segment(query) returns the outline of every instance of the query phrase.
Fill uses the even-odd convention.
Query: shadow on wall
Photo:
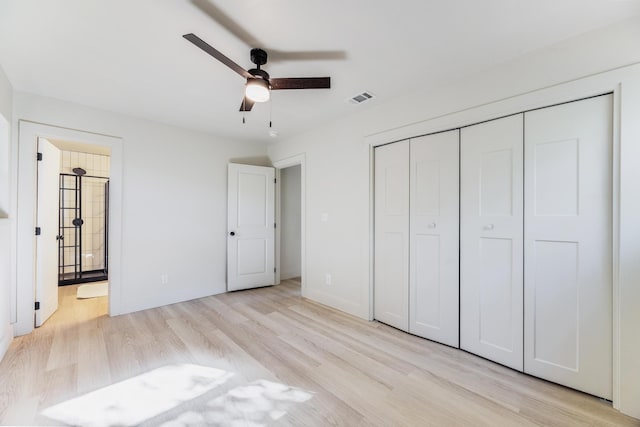
[[[231,158],[228,163],[244,164],[249,165],[260,166],[273,167],[271,160],[266,156],[258,156],[254,157]]]

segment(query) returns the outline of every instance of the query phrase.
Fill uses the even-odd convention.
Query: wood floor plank
[[[473,355],[401,332],[384,324],[368,322],[300,297],[300,281],[292,280],[275,287],[235,292],[110,318],[106,314],[107,297],[77,300],[74,285],[60,288],[60,309],[40,328],[26,336],[14,339],[0,366],[0,423],[16,425],[52,425],[60,423],[41,414],[46,407],[166,365],[191,364],[220,369],[230,374],[226,380],[204,394],[147,418],[142,426],[190,424],[227,425],[268,424],[288,426],[459,426],[474,425],[563,426],[582,425],[605,426],[640,426],[640,421],[620,414],[607,401],[525,375]],[[288,400],[281,392],[286,389],[300,400]]]
[[[77,376],[78,381],[77,386],[78,392],[82,393],[94,390],[107,385],[112,382],[107,349],[102,328],[98,328],[98,321],[85,321],[79,328],[78,343],[79,349],[77,368],[78,369]]]

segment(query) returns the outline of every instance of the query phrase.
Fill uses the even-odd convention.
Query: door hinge
[[[35,227],[35,235],[37,236],[41,235],[41,228],[39,227]]]
[[[276,268],[274,266],[274,273],[276,273]]]
[[[42,161],[43,159],[43,154],[40,152],[38,152],[37,155],[37,161]]]
[[[274,223],[274,230],[276,227],[276,223]]]
[[[277,183],[277,179],[275,177],[274,180],[274,184]]]
[[[34,305],[35,310],[39,310],[40,308],[40,302],[38,301],[36,301]]]

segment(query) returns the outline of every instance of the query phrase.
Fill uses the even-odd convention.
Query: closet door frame
[[[455,104],[450,113],[410,124],[376,132],[364,137],[363,143],[368,147],[363,161],[370,166],[370,192],[369,203],[370,223],[365,228],[373,242],[373,150],[375,146],[423,135],[460,128],[472,124],[522,112],[601,95],[613,93],[613,147],[612,166],[613,176],[612,187],[613,201],[612,205],[613,321],[613,407],[635,417],[640,417],[640,409],[637,404],[640,394],[640,385],[633,380],[640,374],[640,368],[634,358],[640,348],[628,326],[640,323],[640,314],[635,308],[640,298],[640,291],[634,287],[640,276],[640,268],[629,258],[640,238],[640,231],[630,227],[636,217],[640,217],[640,201],[631,200],[628,196],[622,204],[620,196],[621,185],[630,186],[640,179],[640,170],[635,166],[640,158],[640,148],[635,145],[640,133],[640,124],[634,119],[640,111],[640,63],[618,69],[539,89],[534,86],[529,90],[497,100],[488,98],[488,102],[470,108],[464,103]],[[367,313],[370,320],[373,315],[373,243],[362,254],[367,253],[370,261],[364,268],[369,278],[369,287],[364,289],[364,301],[369,301],[368,309],[363,306],[363,313]],[[624,146],[625,158],[621,158],[620,152]],[[625,371],[621,372],[621,365],[625,366]]]

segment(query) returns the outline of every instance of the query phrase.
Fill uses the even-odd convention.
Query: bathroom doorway
[[[108,147],[94,147],[89,145],[50,138],[37,137],[38,152],[36,158],[37,162],[36,259],[35,313],[34,326],[39,327],[57,311],[61,298],[59,287],[63,285],[76,285],[88,282],[98,282],[74,287],[78,299],[106,297],[108,293],[108,279],[106,242],[108,201],[109,151]]]
[[[40,297],[41,287],[38,277],[43,277],[38,266],[37,248],[52,240],[54,247],[50,250],[53,255],[52,279],[47,275],[46,286],[50,293],[59,297],[61,291],[73,290],[73,287],[90,286],[102,283],[108,295],[103,299],[92,296],[89,301],[104,301],[104,312],[113,315],[123,313],[121,281],[122,261],[122,212],[123,138],[20,120],[19,127],[17,182],[18,182],[17,201],[16,241],[21,243],[16,247],[16,279],[12,288],[13,295],[11,308],[14,321],[13,326],[15,335],[24,335],[30,333],[35,327],[34,317],[51,305],[50,310],[55,312],[59,298],[45,299]],[[38,192],[39,161],[37,161],[38,143],[42,138],[54,143],[62,141],[66,144],[58,150],[105,155],[109,155],[108,281],[62,287],[58,287],[58,243],[57,239],[59,211],[58,200],[60,166],[62,162],[58,157],[56,170],[47,181],[53,183],[51,193],[56,198],[53,202],[53,228],[52,239],[44,238],[46,229],[42,228],[42,235],[34,234],[34,228],[40,227],[37,205],[39,201]]]

